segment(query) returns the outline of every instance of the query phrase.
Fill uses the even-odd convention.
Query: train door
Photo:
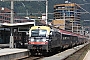
[[[52,32],[52,36],[50,37],[52,37],[51,44],[52,49],[53,48],[55,44],[55,32]]]

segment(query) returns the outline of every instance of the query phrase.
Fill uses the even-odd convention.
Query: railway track
[[[63,60],[83,60],[83,59],[88,51],[89,49],[90,51],[90,42],[89,44],[79,50],[65,59]]]

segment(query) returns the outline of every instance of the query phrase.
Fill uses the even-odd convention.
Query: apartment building
[[[11,19],[11,10],[7,8],[1,7],[0,10],[0,23],[6,23],[4,22],[9,23],[10,23]],[[29,22],[31,21],[29,19],[16,15],[18,14],[14,12],[14,21],[12,22],[16,23]]]
[[[67,3],[54,5],[54,21],[53,19],[52,24],[55,26],[59,26],[60,29],[63,29],[71,32],[78,33],[81,27],[80,20],[80,6],[78,4],[74,3],[68,3],[70,2]]]

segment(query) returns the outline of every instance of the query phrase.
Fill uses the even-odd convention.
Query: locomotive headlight
[[[31,42],[35,41],[33,40],[35,39],[31,39]]]
[[[47,41],[45,40],[47,39],[42,39],[43,42]]]

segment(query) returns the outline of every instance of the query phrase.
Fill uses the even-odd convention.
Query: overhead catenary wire
[[[85,13],[86,13],[90,14],[90,12],[81,7],[78,3],[77,6],[81,8],[81,9],[85,11]],[[88,2],[88,4],[89,4],[89,3]]]

